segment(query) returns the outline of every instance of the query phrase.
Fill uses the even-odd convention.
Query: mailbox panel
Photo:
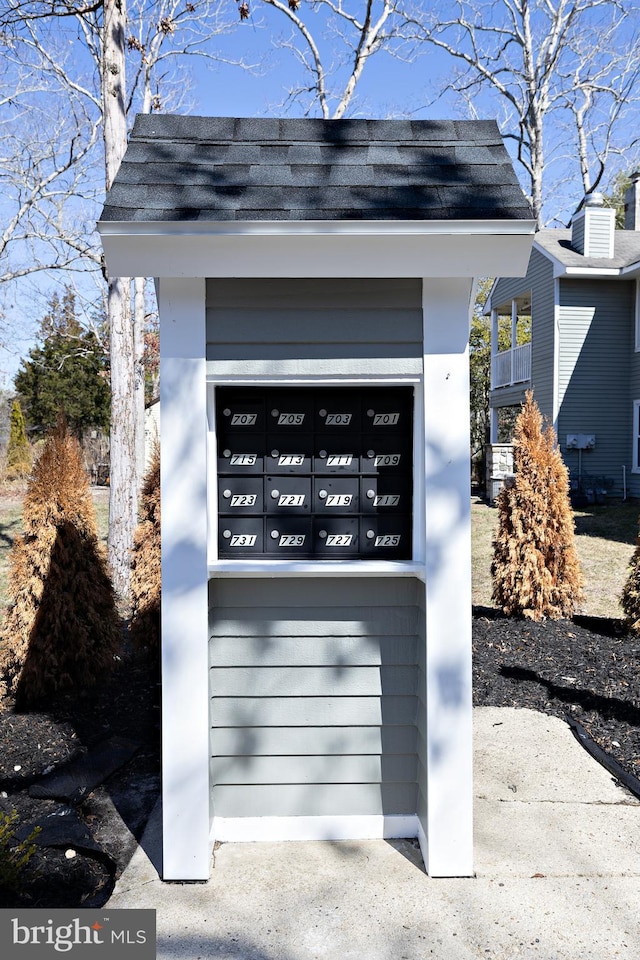
[[[312,523],[310,519],[290,516],[282,516],[280,517],[268,517],[266,521],[266,533],[265,540],[266,550],[274,559],[281,558],[285,559],[293,557],[306,558],[312,556]]]
[[[311,434],[313,430],[314,416],[314,410],[313,395],[306,390],[289,390],[269,391],[266,401],[266,417],[267,431],[274,435],[281,434]]]
[[[412,508],[411,489],[401,474],[394,474],[388,473],[382,476],[369,476],[361,478],[360,510],[366,514],[411,513]]]
[[[258,518],[222,516],[219,519],[219,533],[218,537],[219,555],[224,558],[234,559],[251,557],[262,554],[264,549],[264,541],[263,532],[264,522],[262,517]]]
[[[323,559],[334,559],[342,557],[357,557],[359,552],[359,521],[357,517],[344,516],[334,517],[314,517],[314,534],[313,538],[314,550],[314,555]]]
[[[337,388],[231,387],[219,388],[216,395],[218,455],[219,551],[220,558],[313,559],[350,558],[411,559],[413,441],[412,437],[413,397],[411,387],[374,387]]]
[[[313,444],[312,435],[297,434],[289,430],[288,434],[268,434],[266,441],[265,472],[272,474],[309,474],[312,470],[312,462]]]
[[[311,487],[311,479],[307,477],[273,476],[266,476],[264,483],[264,509],[267,514],[284,515],[290,515],[310,514],[312,506]]]
[[[359,510],[359,478],[344,476],[345,477],[328,476],[314,479],[313,511],[315,515],[357,514]]]
[[[243,390],[221,389],[218,394],[217,401],[217,429],[220,436],[230,433],[260,433],[265,431],[265,399],[264,392],[251,390],[247,391]]]
[[[313,470],[315,474],[357,474],[360,469],[360,437],[354,434],[341,435],[316,435],[313,462]]]
[[[249,514],[254,516],[259,515],[263,512],[263,485],[261,477],[221,477],[218,482],[218,498],[219,510],[220,514],[241,515]]]
[[[327,389],[322,391],[316,391],[315,398],[315,434],[359,435],[362,429],[361,416],[361,406],[360,391],[356,389]]]
[[[363,392],[362,401],[362,433],[374,433],[384,436],[410,436],[412,429],[412,395],[403,389],[374,389]]]
[[[360,518],[360,555],[369,559],[409,559],[411,555],[411,522],[409,517],[399,515],[394,517],[386,516],[366,517]]]
[[[405,437],[398,436],[363,435],[362,442],[361,469],[363,473],[382,476],[390,473],[410,480],[412,475],[412,447]]]
[[[218,437],[218,474],[262,475],[265,469],[264,460],[264,439],[262,435],[255,434],[231,434],[225,437]]]

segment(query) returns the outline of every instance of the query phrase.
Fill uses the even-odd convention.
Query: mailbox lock
[[[324,458],[323,459],[327,457],[327,451],[323,449],[319,451],[319,454],[320,458]]]
[[[319,416],[322,417],[326,417],[327,415],[327,410],[323,408],[319,410]]]
[[[280,534],[279,535],[279,531],[274,529],[275,530],[272,530],[270,535],[273,540],[278,539]]]
[[[279,416],[279,410],[277,409],[272,409],[271,414],[274,418]]]
[[[375,451],[373,450],[368,450],[367,453],[367,457],[370,458],[374,458],[375,456]]]
[[[226,529],[223,532],[223,537],[226,539],[230,539],[232,534],[230,530]]]
[[[229,498],[231,497],[232,493],[233,492],[229,489],[225,489],[223,492],[223,496],[228,499]]]
[[[368,491],[367,489],[367,498],[372,499],[376,498],[375,497],[375,492],[373,489],[369,489]]]
[[[231,456],[231,450],[229,449],[224,449],[223,452],[223,457],[228,458]]]
[[[325,530],[320,530],[319,532],[319,536],[321,539],[325,539],[327,536],[327,531]]]
[[[271,496],[274,500],[275,499],[279,498],[280,494],[279,490],[275,489],[274,488],[271,492]]]
[[[327,491],[323,489],[321,490],[320,490],[318,495],[320,499],[326,499],[327,495]]]
[[[375,415],[375,411],[372,409],[368,409],[367,412],[367,416],[372,417]]]
[[[375,536],[375,531],[371,529],[368,529],[366,535],[368,539],[373,539]]]
[[[271,451],[271,455],[274,459],[275,458],[279,457],[279,450],[275,449],[274,449]]]
[[[229,417],[231,415],[231,411],[229,408],[225,408],[223,412],[223,414],[225,417]]]

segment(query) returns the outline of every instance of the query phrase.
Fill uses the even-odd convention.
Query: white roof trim
[[[436,220],[430,221],[406,220],[400,221],[350,220],[330,221],[310,220],[303,221],[98,221],[97,226],[100,236],[192,236],[197,235],[260,236],[291,236],[346,235],[351,236],[394,235],[533,235],[537,224],[532,220]]]

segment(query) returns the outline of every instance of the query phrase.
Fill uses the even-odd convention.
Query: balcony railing
[[[531,376],[531,344],[527,343],[513,349],[502,351],[492,357],[492,370],[491,385],[492,389],[528,381]]]

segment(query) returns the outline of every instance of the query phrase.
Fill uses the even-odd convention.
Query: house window
[[[633,460],[632,471],[635,473],[640,473],[640,400],[635,400],[633,407]]]

